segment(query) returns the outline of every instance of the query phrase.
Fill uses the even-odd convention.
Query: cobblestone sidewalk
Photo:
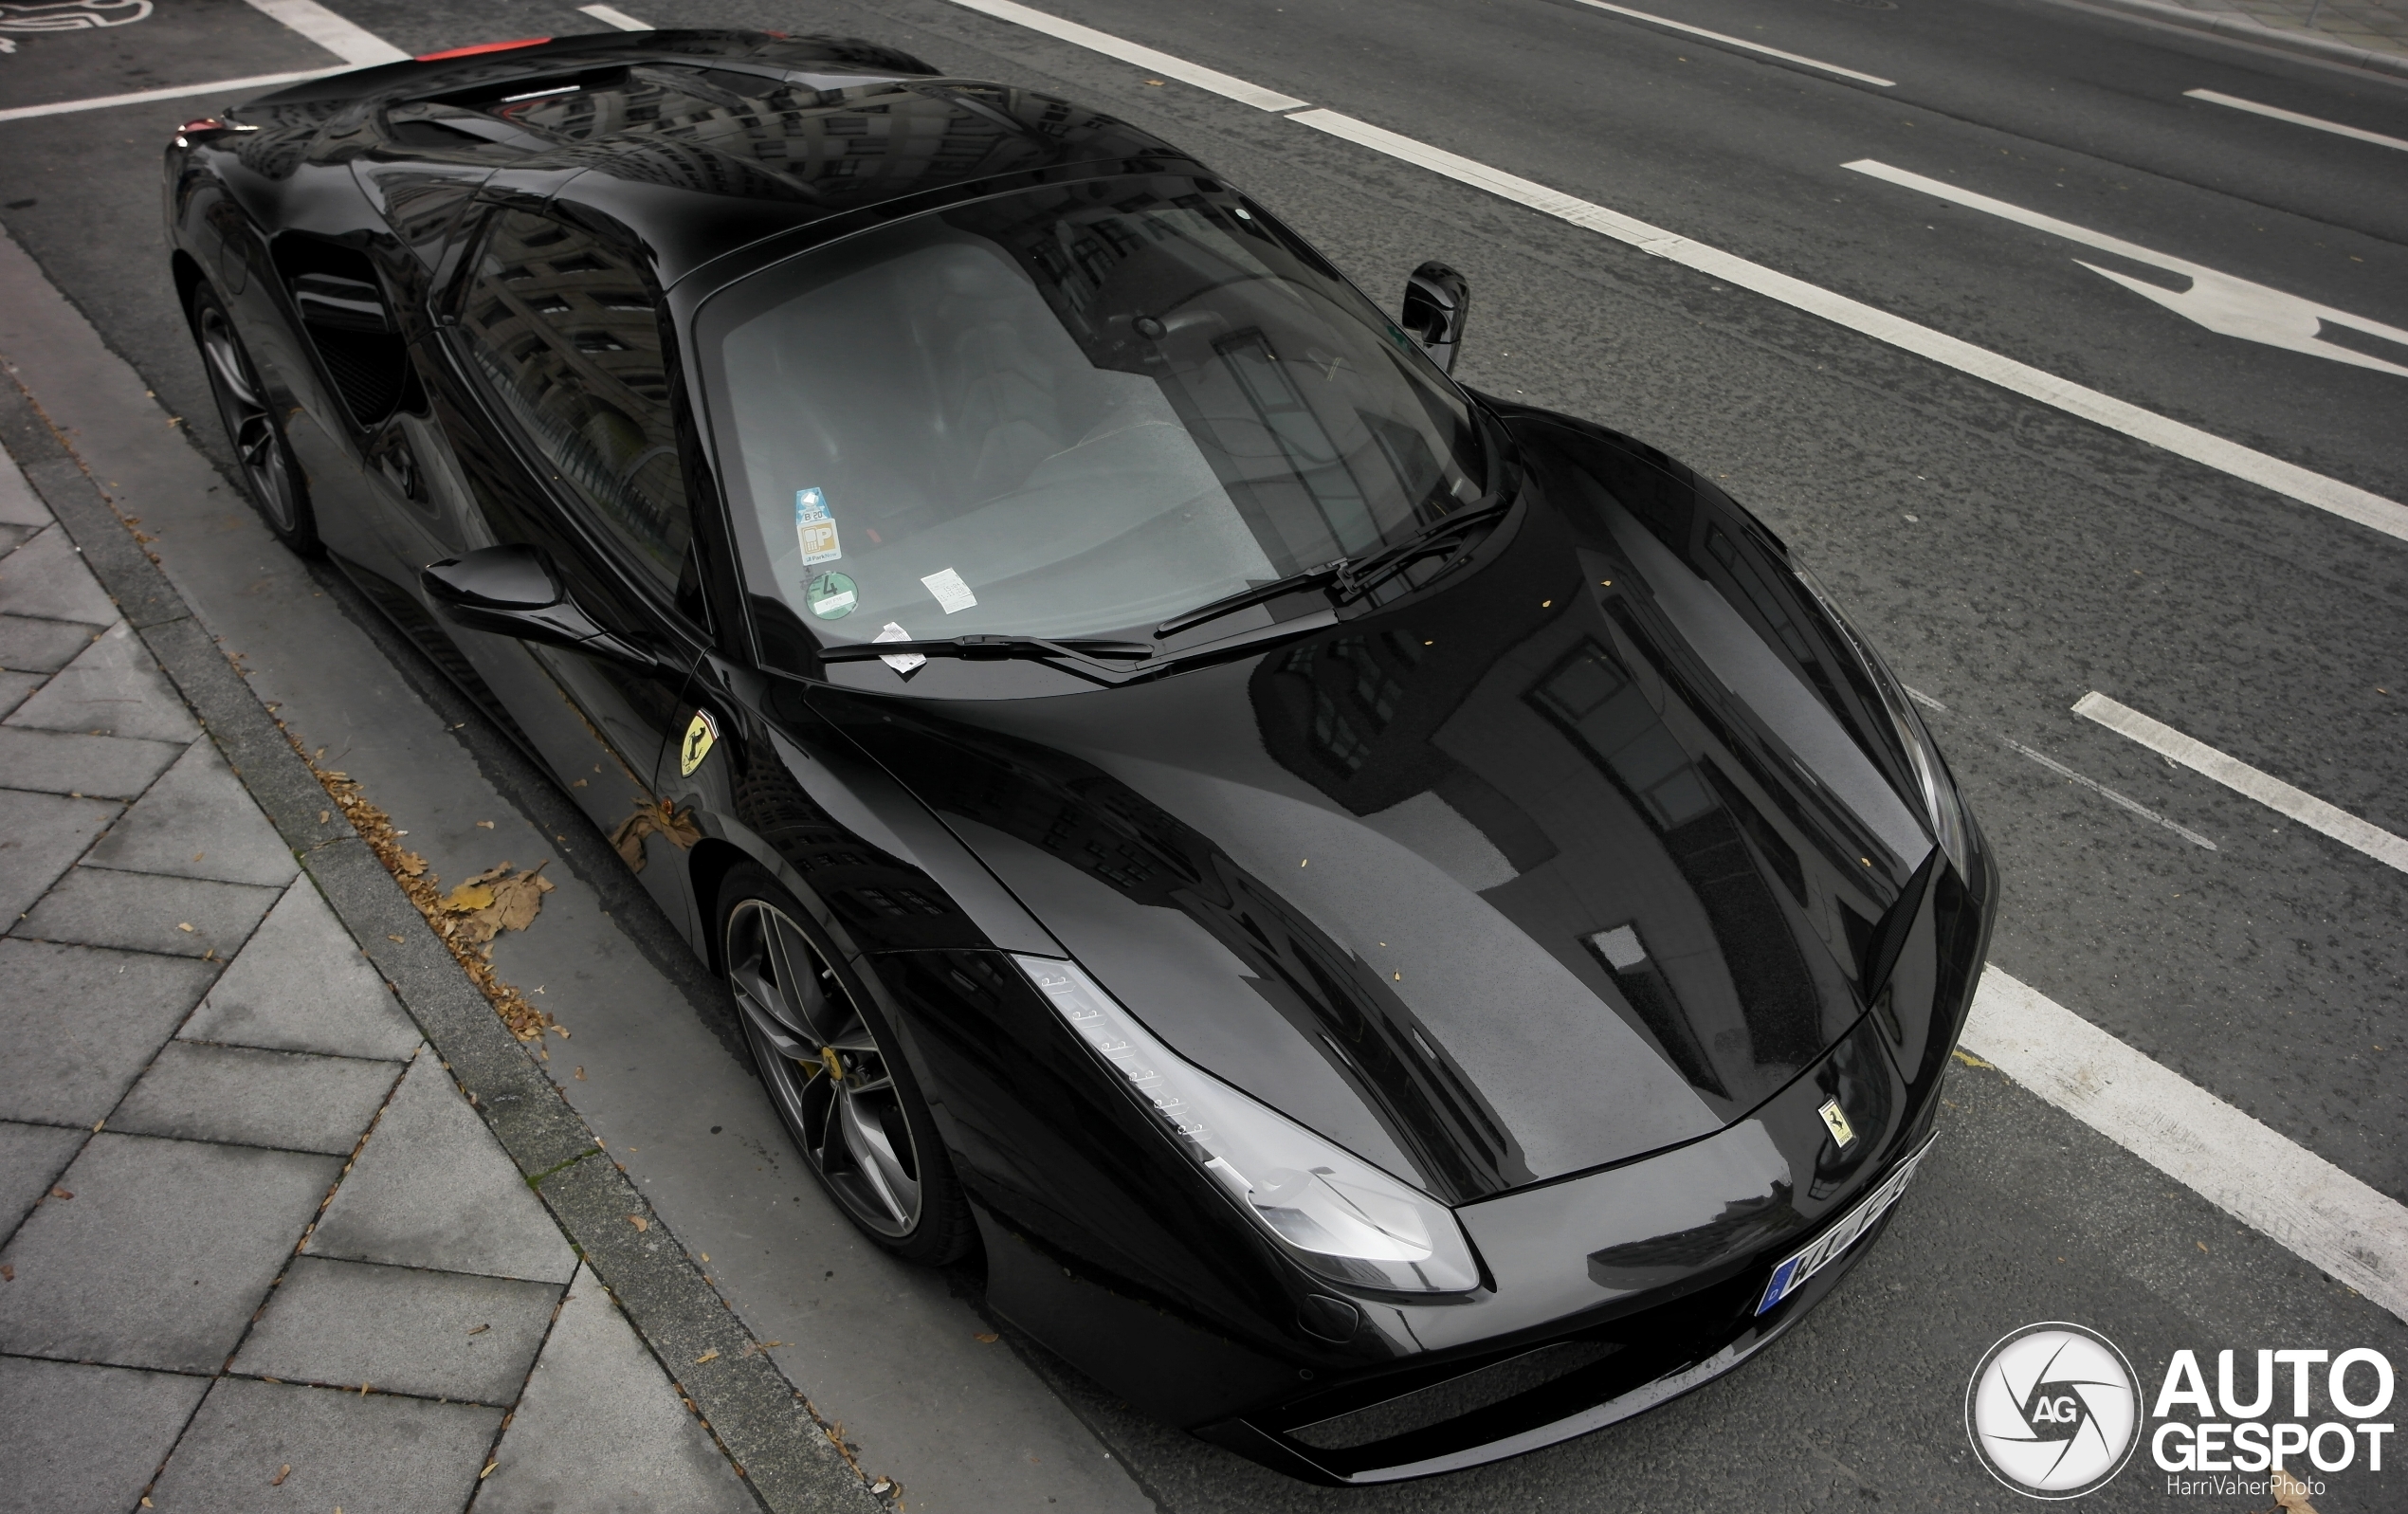
[[[2234,37],[2396,74],[2408,73],[2408,0],[2075,0],[2145,15]]]
[[[757,1503],[351,938],[19,471],[0,453],[0,1511],[314,1511],[757,1510]]]
[[[2408,56],[2408,9],[2395,0],[2175,0],[2186,9],[2205,12],[2231,11],[2271,28],[2325,37],[2371,50]]]

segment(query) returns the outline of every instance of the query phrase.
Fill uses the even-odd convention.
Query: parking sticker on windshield
[[[831,571],[818,575],[810,579],[805,589],[808,607],[816,617],[826,619],[841,618],[852,612],[857,606],[856,582],[843,573]]]
[[[928,661],[923,655],[912,653],[883,656],[880,660],[899,673],[908,674]],[[879,634],[872,638],[872,642],[908,641],[914,639],[911,634],[897,623],[890,622],[885,624]]]
[[[977,602],[976,595],[955,569],[948,567],[935,574],[924,576],[921,579],[947,615],[975,607]]]
[[[842,556],[837,528],[828,508],[822,489],[814,486],[797,490],[794,498],[795,524],[804,566],[809,567]]]

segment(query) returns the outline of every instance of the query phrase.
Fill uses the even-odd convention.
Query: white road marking
[[[612,6],[602,4],[577,6],[580,11],[615,28],[628,31],[644,31],[657,29],[650,24],[637,19]]]
[[[1843,164],[1847,169],[2191,279],[2191,287],[2180,293],[2076,259],[2077,264],[2218,334],[2408,377],[2408,368],[2322,339],[2319,323],[2347,327],[2399,344],[2408,357],[2408,331],[2320,304],[2025,209],[1870,159]]]
[[[2408,140],[2391,137],[2204,89],[2193,89],[2185,92],[2185,97],[2210,102],[2401,151],[2408,151]]]
[[[313,0],[246,0],[249,5],[356,67],[407,60],[411,56]]]
[[[1652,25],[1710,40],[1723,45],[1772,57],[1880,87],[1894,87],[1894,81],[1865,73],[1668,18],[1599,0],[1578,0],[1579,4]]]
[[[1312,108],[1288,118],[1542,211],[1828,320],[2392,537],[2408,540],[2408,508],[2372,492],[2289,463],[1706,245],[1335,112]]]
[[[2017,1082],[2392,1313],[2408,1320],[2408,1209],[1991,965],[1984,972],[1963,1036],[1962,1046]]]
[[[1308,103],[1138,44],[1005,0],[952,0],[955,4],[1103,54],[1263,110],[1277,112],[1296,109]]]
[[[2248,447],[1749,261],[1392,132],[1300,101],[1005,0],[952,0],[958,4],[1127,61],[1155,60],[1166,75],[1292,119],[1661,256],[2170,452],[2395,538],[2408,540],[2408,507],[2369,491]]]
[[[2089,789],[2121,808],[2171,830],[2197,845],[2212,851],[2219,849],[2214,841],[2175,822],[2163,815],[2063,764],[2040,752],[2010,739],[2000,738],[2002,744],[2079,786]]]
[[[320,77],[337,70],[316,69],[303,71],[240,78],[45,104],[0,109],[0,122],[207,95],[244,93]]]
[[[2071,708],[2075,712],[2285,815],[2395,868],[2408,872],[2408,841],[2225,754],[2096,691],[2090,691]]]
[[[2130,812],[2170,830],[2208,850],[2218,850],[2216,843],[2035,750],[1986,727],[1983,722],[1958,716],[2007,748],[2028,757],[2074,783],[2091,791]],[[1948,706],[1937,699],[1905,684],[1900,685],[1912,701],[1943,715],[1950,712]]]
[[[246,0],[254,8],[340,59],[342,67],[357,67],[407,60],[410,55],[312,0]],[[340,69],[319,68],[210,82],[45,104],[0,109],[0,122],[216,94],[237,94],[318,78]]]

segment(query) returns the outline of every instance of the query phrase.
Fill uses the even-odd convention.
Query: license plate
[[[1903,1162],[1875,1190],[1812,1243],[1777,1266],[1754,1313],[1760,1316],[1806,1283],[1814,1274],[1842,1254],[1881,1218],[1904,1192],[1925,1156],[1929,1152],[1933,1140],[1929,1139]]]

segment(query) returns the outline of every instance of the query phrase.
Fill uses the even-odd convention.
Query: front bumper
[[[1395,1368],[1197,1428],[1197,1434],[1294,1476],[1324,1485],[1367,1485],[1459,1470],[1575,1437],[1647,1411],[1728,1372],[1777,1339],[1838,1285],[1895,1214],[1881,1191],[1925,1154],[1936,1113],[1941,1071],[1962,1021],[1986,939],[1995,875],[1982,875],[1980,893],[1961,892],[1961,927],[1926,916],[1923,961],[1933,1014],[1904,1038],[1876,1012],[1751,1117],[1699,1141],[1620,1167],[1467,1206],[1458,1212],[1496,1280],[1496,1291],[1475,1305],[1367,1310],[1387,1333],[1422,1348]],[[1778,1268],[1852,1231],[1855,1239],[1759,1312]],[[1837,1097],[1860,1135],[1845,1149],[1829,1134],[1816,1110]]]
[[[1757,1268],[1676,1303],[1349,1411],[1330,1414],[1330,1397],[1292,1406],[1286,1414],[1232,1419],[1196,1430],[1199,1436],[1301,1480],[1329,1486],[1365,1486],[1462,1470],[1568,1440],[1644,1413],[1729,1372],[1778,1339],[1835,1286],[1888,1223],[1887,1213],[1856,1244],[1762,1316],[1753,1312],[1763,1284]],[[1446,1399],[1480,1391],[1482,1377],[1541,1380],[1433,1424],[1415,1424],[1418,1398],[1442,1414]]]

